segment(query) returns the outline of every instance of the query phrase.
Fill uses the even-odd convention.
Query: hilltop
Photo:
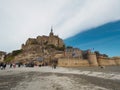
[[[65,46],[65,45],[62,39],[60,38],[58,37],[60,36],[54,35],[53,30],[51,27],[51,33],[50,31],[49,36],[44,36],[46,35],[40,36],[35,37],[37,38],[27,38],[29,39],[25,42],[26,43],[21,45],[21,49],[20,50],[16,50],[11,53],[8,54],[6,58],[6,61],[19,62],[30,62],[36,60],[41,60],[45,59],[47,60],[51,58],[51,57],[54,58],[55,54],[55,53],[59,52],[58,53],[62,52],[63,53]]]

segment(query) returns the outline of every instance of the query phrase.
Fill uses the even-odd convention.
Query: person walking
[[[13,67],[16,68],[16,64],[14,63],[13,62]]]
[[[13,65],[13,64],[11,62],[10,67],[11,69]]]
[[[3,69],[6,69],[6,63],[3,64]]]
[[[3,70],[3,65],[4,65],[2,61],[0,64],[0,69]]]

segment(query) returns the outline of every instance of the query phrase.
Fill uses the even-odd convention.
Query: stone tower
[[[90,66],[98,66],[97,58],[95,53],[91,52],[88,52],[88,59]]]
[[[60,36],[54,35],[52,26],[51,28],[51,31],[48,38],[48,44],[51,44],[57,47],[63,47],[64,45],[64,44],[63,40],[58,37]]]

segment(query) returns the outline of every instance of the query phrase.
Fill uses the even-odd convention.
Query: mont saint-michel
[[[120,39],[120,0],[0,0],[0,90],[120,90]]]
[[[120,58],[118,57],[114,57],[110,58],[107,54],[102,54],[98,51],[84,50],[70,46],[66,46],[63,40],[58,36],[54,34],[54,30],[51,28],[50,32],[48,36],[42,35],[44,36],[38,36],[35,38],[30,38],[25,42],[26,43],[21,45],[21,49],[19,50],[15,50],[10,53],[6,54],[5,52],[0,52],[0,68],[1,66],[0,75],[0,90],[51,90],[102,90],[119,90],[120,88],[120,84],[119,86],[120,80]]]
[[[75,48],[71,46],[66,46],[64,43],[64,42],[59,36],[55,35],[54,34],[52,27],[51,30],[48,36],[42,35],[44,36],[38,36],[35,38],[29,38],[26,42],[26,43],[21,45],[21,49],[20,50],[16,50],[11,53],[7,54],[1,52],[1,61],[4,61],[10,63],[20,63],[24,64],[33,63],[39,66],[44,65],[52,65],[54,61],[55,62],[57,66],[70,67],[90,66],[107,66],[116,65],[120,65],[120,58],[118,57],[114,57],[110,58],[108,55],[104,54],[100,54],[99,51],[95,51],[93,52],[90,50],[80,50],[79,48]]]
[[[0,54],[0,68],[1,66],[0,75],[0,90],[52,90],[102,90],[119,90],[120,88],[119,84],[120,78],[120,68],[119,70],[120,62],[120,58],[118,57],[114,57],[110,58],[108,55],[99,53],[99,51],[94,51],[94,52],[88,49],[89,50],[81,50],[77,48],[70,46],[66,46],[63,40],[58,36],[54,34],[54,30],[51,28],[50,32],[48,36],[42,35],[44,36],[38,36],[35,38],[28,38],[26,42],[24,42],[26,43],[21,45],[21,49],[12,51],[11,53],[5,54],[7,53],[1,51]]]

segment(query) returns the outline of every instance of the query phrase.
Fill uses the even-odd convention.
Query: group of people
[[[1,70],[5,69],[7,64],[2,62],[0,64],[0,68]]]
[[[21,67],[22,66],[29,67],[40,66],[38,67],[47,66],[49,65],[46,63],[45,63],[38,65],[34,63],[30,62],[32,63],[25,63],[27,64],[19,63],[10,63],[0,62],[0,68],[1,70],[5,70],[7,68],[5,67],[12,68]],[[56,69],[57,66],[57,62],[55,60],[51,62],[51,65],[53,69]]]
[[[10,68],[16,68],[16,66],[19,67],[21,67],[22,64],[20,63],[9,63],[9,64],[4,62],[0,62],[0,68],[1,70],[5,70],[7,66]]]

